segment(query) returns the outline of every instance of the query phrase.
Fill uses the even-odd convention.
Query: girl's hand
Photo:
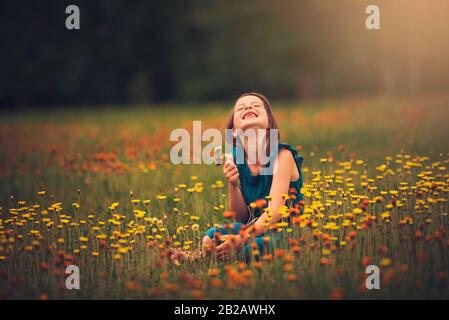
[[[216,248],[217,259],[222,260],[227,260],[235,258],[236,254],[240,251],[245,243],[244,239],[239,235],[233,236],[232,234],[228,239],[218,246]]]
[[[234,162],[232,156],[226,162],[223,167],[223,173],[225,177],[228,182],[232,187],[236,187],[238,186],[239,174],[237,167]]]

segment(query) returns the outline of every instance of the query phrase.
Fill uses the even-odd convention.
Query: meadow
[[[414,98],[396,97],[329,99],[296,103],[273,102],[273,108],[280,127],[281,140],[292,144],[304,158],[303,166],[305,203],[303,214],[287,211],[293,218],[293,227],[275,226],[282,236],[273,253],[255,254],[251,262],[210,260],[175,263],[168,258],[167,248],[177,247],[192,251],[198,248],[204,231],[213,224],[227,221],[227,189],[220,168],[212,165],[173,165],[169,160],[171,130],[178,128],[191,129],[193,120],[201,120],[203,128],[221,127],[231,106],[223,104],[139,106],[122,106],[2,113],[0,120],[0,299],[419,299],[449,299],[449,219],[448,215],[449,169],[449,96],[423,96]],[[73,264],[80,267],[80,290],[67,290],[65,286],[65,267]],[[367,290],[365,267],[372,264],[380,266],[381,290]]]

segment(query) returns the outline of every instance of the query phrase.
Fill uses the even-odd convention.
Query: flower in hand
[[[228,260],[236,257],[236,255],[243,247],[246,241],[245,240],[242,236],[238,235],[229,235],[228,237],[223,243],[216,247],[216,251],[217,257],[220,260]]]

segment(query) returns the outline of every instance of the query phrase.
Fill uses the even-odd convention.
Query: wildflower
[[[220,279],[216,278],[212,278],[210,281],[211,286],[214,287],[218,287],[222,286],[222,281]]]
[[[109,207],[110,210],[114,211],[119,205],[119,203],[117,202],[113,202],[115,203],[112,203]]]
[[[144,217],[146,212],[141,210],[133,210],[134,213],[136,218],[142,218]]]
[[[233,211],[226,211],[223,213],[223,217],[227,219],[233,218],[235,214]]]
[[[287,279],[289,282],[293,282],[297,281],[298,278],[296,274],[288,274]]]
[[[334,289],[333,289],[329,297],[332,300],[339,300],[343,299],[344,295],[344,290],[340,288],[336,288]]]
[[[380,261],[380,265],[385,267],[390,265],[391,263],[391,259],[389,258],[385,258]]]
[[[364,256],[362,260],[362,264],[365,266],[366,266],[370,265],[371,261],[369,257],[368,256]]]
[[[126,284],[126,286],[127,290],[132,291],[140,291],[144,288],[138,282],[134,281],[128,281]]]

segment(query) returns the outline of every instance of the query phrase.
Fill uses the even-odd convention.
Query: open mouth
[[[242,118],[243,120],[252,118],[256,118],[258,116],[255,112],[251,111],[249,111],[245,113]]]

